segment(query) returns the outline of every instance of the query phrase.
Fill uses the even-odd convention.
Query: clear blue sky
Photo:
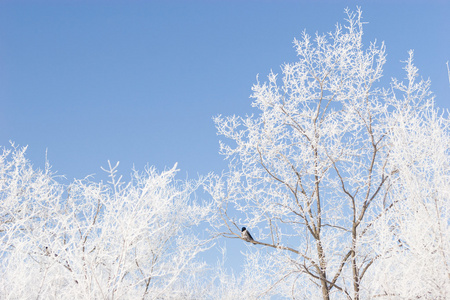
[[[211,117],[218,114],[228,115],[252,113],[249,96],[257,74],[263,79],[271,69],[278,73],[280,64],[296,60],[292,42],[305,28],[310,33],[332,31],[336,22],[343,22],[345,7],[355,8],[358,2],[352,1],[58,1],[11,1],[0,1],[0,145],[8,146],[10,139],[20,145],[29,145],[28,156],[36,166],[43,167],[46,149],[54,170],[71,180],[95,173],[101,178],[100,166],[106,166],[108,160],[121,162],[121,171],[127,175],[133,164],[140,170],[148,163],[161,170],[177,162],[182,174],[189,174],[190,179],[213,170],[218,172],[227,165],[218,153],[218,137]],[[430,77],[439,107],[450,108],[450,89],[445,62],[450,59],[450,1],[359,1],[364,13],[366,46],[371,40],[386,41],[388,60],[385,70],[386,80],[393,76],[403,76],[400,60],[406,59],[408,49],[415,49],[415,61],[423,77]]]
[[[431,79],[438,106],[450,109],[450,89],[445,62],[450,59],[450,1],[245,1],[239,0],[207,1],[38,1],[2,0],[0,4],[0,145],[8,146],[10,139],[20,145],[29,145],[28,156],[37,167],[43,167],[46,149],[54,171],[67,177],[68,181],[95,173],[97,179],[105,179],[100,166],[106,166],[108,160],[121,162],[121,172],[128,175],[133,164],[140,170],[148,163],[161,170],[178,162],[182,178],[188,173],[190,178],[213,171],[220,172],[227,164],[218,153],[218,137],[211,117],[218,114],[228,115],[252,113],[249,96],[257,74],[263,79],[272,68],[277,73],[281,64],[296,60],[292,42],[305,28],[309,33],[333,31],[336,22],[344,22],[344,7],[356,8],[357,2],[362,6],[364,19],[368,23],[365,28],[365,44],[375,39],[386,42],[388,59],[385,69],[385,84],[391,76],[403,77],[401,60],[406,60],[408,49],[415,49],[415,61],[423,77]],[[246,247],[241,241],[227,241],[230,266],[242,265],[242,256],[238,253]]]

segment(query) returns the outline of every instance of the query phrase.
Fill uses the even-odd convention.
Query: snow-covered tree
[[[450,154],[449,150],[450,140],[450,121],[447,115],[435,108],[430,93],[430,81],[416,81],[418,70],[413,64],[412,50],[406,63],[407,83],[394,81],[392,99],[387,99],[394,109],[390,112],[391,126],[387,137],[389,145],[389,168],[399,174],[390,184],[389,203],[395,203],[374,226],[378,234],[377,242],[373,244],[373,250],[381,256],[371,271],[370,297],[382,296],[386,299],[446,299],[450,298],[450,175]]]
[[[229,171],[222,176],[213,176],[206,188],[214,198],[218,208],[218,233],[226,237],[246,239],[241,236],[240,227],[245,226],[252,232],[254,245],[248,257],[259,257],[262,263],[255,267],[254,274],[269,273],[264,289],[259,295],[277,294],[299,299],[365,299],[370,297],[392,295],[396,281],[406,285],[409,277],[418,275],[404,253],[428,268],[415,282],[426,280],[438,290],[448,289],[449,277],[448,211],[449,179],[449,143],[448,118],[436,114],[426,81],[415,83],[416,71],[411,57],[406,64],[407,85],[394,80],[390,86],[382,89],[380,81],[386,56],[384,44],[373,42],[366,48],[363,44],[363,24],[360,10],[353,12],[347,10],[346,26],[337,25],[334,32],[313,38],[304,33],[301,40],[294,41],[299,61],[282,65],[282,77],[271,72],[266,83],[257,82],[253,88],[253,105],[259,112],[256,116],[215,117],[218,133],[231,140],[231,144],[221,143],[221,152],[229,161]],[[433,267],[426,262],[439,256]],[[396,266],[404,269],[389,273]],[[438,265],[442,265],[438,273],[433,273]],[[405,299],[413,295],[405,290]],[[431,296],[441,295],[428,290]],[[374,278],[385,278],[374,283]]]
[[[363,46],[363,24],[360,10],[348,11],[345,26],[337,25],[334,32],[313,37],[304,33],[301,39],[294,42],[299,61],[282,65],[282,76],[270,72],[267,82],[257,82],[253,88],[253,106],[258,114],[244,117],[215,117],[218,133],[231,140],[229,144],[221,142],[221,153],[229,160],[229,169],[221,175],[212,175],[205,181],[176,181],[177,166],[159,173],[151,166],[142,172],[134,171],[128,183],[117,175],[118,164],[105,169],[110,179],[107,183],[97,182],[90,176],[63,186],[47,164],[43,170],[35,169],[25,157],[26,148],[3,148],[0,157],[0,294],[2,299],[247,299],[267,298],[294,299],[450,299],[450,123],[448,115],[435,107],[429,81],[419,80],[411,51],[405,64],[406,82],[394,79],[384,89],[381,80],[386,56],[384,44],[373,43]],[[218,235],[242,240],[248,247],[242,273],[230,272],[224,261],[212,267],[201,262],[198,255],[211,247],[209,239],[196,235],[198,228],[205,229],[210,223]],[[194,192],[201,184],[212,195],[213,203],[209,205],[197,201]]]
[[[126,183],[116,176],[117,166],[108,168],[111,180],[106,184],[94,182],[91,178],[76,180],[67,187],[57,183],[48,166],[45,171],[34,170],[24,155],[25,149],[4,150],[0,163],[0,239],[0,293],[3,299],[160,299],[194,298],[196,291],[188,286],[205,266],[198,259],[198,254],[210,246],[207,242],[196,237],[192,229],[208,216],[209,206],[197,204],[190,196],[200,182],[175,180],[176,166],[159,174],[153,167],[147,168],[144,173],[134,171],[130,182]]]

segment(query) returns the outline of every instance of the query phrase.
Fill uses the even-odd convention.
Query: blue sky
[[[101,166],[106,166],[108,160],[121,162],[121,171],[127,174],[133,165],[140,170],[148,163],[162,170],[178,161],[181,172],[192,178],[213,171],[218,172],[227,165],[218,153],[218,137],[211,117],[218,114],[228,115],[252,113],[249,96],[258,73],[263,80],[271,69],[278,72],[282,63],[296,60],[292,42],[305,28],[309,33],[333,31],[336,22],[343,22],[345,7],[356,8],[356,1],[0,1],[0,145],[8,146],[10,140],[20,145],[29,145],[28,156],[36,166],[43,167],[46,149],[54,171],[71,179],[93,174],[101,177]],[[374,39],[387,42],[388,61],[385,70],[385,81],[392,76],[403,76],[400,60],[406,59],[408,49],[415,49],[415,60],[422,76],[431,78],[438,106],[450,109],[450,89],[445,62],[450,59],[450,4],[446,1],[398,1],[393,4],[388,1],[359,1],[364,13],[366,45]]]
[[[278,73],[280,64],[296,60],[292,42],[305,29],[310,33],[332,31],[337,22],[343,22],[345,7],[354,8],[361,5],[365,22],[365,45],[375,39],[386,42],[387,50],[384,84],[393,76],[404,77],[400,60],[405,60],[409,49],[415,49],[415,61],[423,77],[431,79],[438,107],[450,109],[450,87],[445,63],[450,59],[450,2],[444,1],[168,1],[4,1],[0,2],[0,146],[8,146],[10,140],[22,146],[29,145],[28,156],[35,166],[43,168],[46,150],[54,171],[67,176],[67,181],[95,173],[97,179],[105,179],[100,167],[107,166],[108,160],[121,162],[120,171],[128,175],[133,165],[142,170],[147,163],[161,170],[177,162],[183,176],[193,178],[211,171],[220,172],[227,164],[218,153],[219,146],[212,115],[252,114],[249,96],[257,75],[263,80],[271,69]],[[229,249],[231,265],[241,264],[242,256],[233,254],[243,249],[243,242],[232,240]]]

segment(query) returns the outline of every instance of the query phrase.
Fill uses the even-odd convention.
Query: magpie
[[[243,226],[241,231],[242,233],[242,237],[245,241],[250,242],[254,241],[254,240],[251,235],[249,231],[244,227]]]

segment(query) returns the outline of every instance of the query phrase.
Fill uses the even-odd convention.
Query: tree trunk
[[[352,231],[352,252],[351,256],[352,266],[353,278],[354,296],[354,300],[359,300],[359,284],[360,286],[359,279],[359,275],[358,268],[356,262],[356,228],[357,228],[354,224]]]
[[[326,271],[326,263],[324,254],[322,246],[320,240],[318,240],[317,243],[317,249],[319,258],[320,268],[320,278],[322,290],[322,295],[324,300],[329,300],[329,287],[327,282]]]

